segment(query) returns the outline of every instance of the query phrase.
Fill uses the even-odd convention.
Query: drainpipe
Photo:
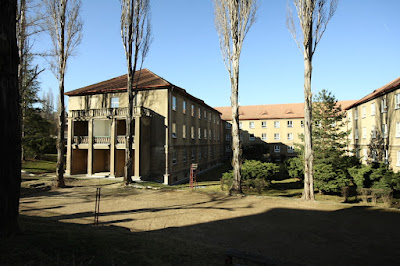
[[[164,184],[169,184],[170,182],[170,178],[169,159],[169,152],[170,148],[169,146],[172,141],[171,136],[171,114],[172,92],[174,90],[174,86],[173,85],[170,91],[168,91],[168,98],[167,111],[168,109],[167,116],[168,114],[167,122],[168,120],[167,125],[168,129],[165,131],[167,132],[165,148],[165,169],[164,180]]]

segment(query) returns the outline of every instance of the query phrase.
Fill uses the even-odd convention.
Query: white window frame
[[[368,160],[368,155],[367,148],[364,148],[363,151],[363,160],[366,161]]]
[[[201,119],[201,109],[199,106],[198,111],[198,118]]]
[[[172,164],[175,164],[173,165],[177,164],[177,152],[178,151],[174,150],[172,152]]]
[[[113,108],[119,108],[119,97],[111,97],[110,102],[110,107]]]
[[[274,128],[280,128],[280,121],[274,121]]]
[[[355,132],[355,139],[358,140],[359,138],[358,130],[356,127]]]
[[[191,126],[191,139],[195,139],[195,133],[194,126]]]
[[[362,118],[366,118],[366,106],[363,106],[362,109]]]
[[[367,137],[367,131],[366,127],[363,127],[362,129],[362,133],[363,139],[366,139]]]
[[[398,94],[395,94],[395,109],[399,109],[400,107],[400,93],[396,93]]]
[[[261,127],[263,128],[267,128],[267,121],[261,121]]]
[[[294,134],[292,133],[287,133],[287,140],[293,140],[294,138]]]
[[[400,151],[397,151],[397,161],[396,166],[400,166]]]
[[[381,100],[381,113],[383,113],[387,112],[387,101],[385,96],[383,96],[383,98]]]
[[[356,107],[354,114],[354,120],[358,120],[358,110]]]
[[[239,129],[242,129],[243,128],[243,124],[242,121],[239,121]]]
[[[274,145],[274,152],[276,153],[280,153],[281,150],[280,145]]]
[[[204,129],[204,139],[207,139],[207,129]]]
[[[280,133],[274,133],[274,140],[280,140]]]
[[[288,145],[287,148],[287,152],[290,153],[294,153],[294,146],[292,145]]]
[[[300,121],[301,125],[301,128],[304,128],[304,120],[302,120]]]
[[[376,125],[372,126],[371,133],[371,138],[375,139],[376,138],[376,134],[377,130],[376,132],[376,126],[374,126]]]
[[[287,127],[289,128],[293,128],[293,121],[292,120],[288,120],[287,123]]]
[[[395,136],[396,138],[400,138],[400,122],[396,122],[396,132]]]
[[[387,138],[388,137],[388,133],[387,124],[382,124],[382,136],[383,138]]]
[[[267,140],[267,133],[262,133],[262,140]]]
[[[201,129],[199,126],[198,131],[198,139],[201,139]]]
[[[255,127],[255,122],[254,121],[250,121],[249,124],[249,128],[254,129]]]
[[[226,127],[225,125],[226,129],[231,129],[232,125],[231,123],[227,122],[226,123]]]

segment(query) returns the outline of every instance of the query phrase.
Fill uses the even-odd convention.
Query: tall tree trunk
[[[23,86],[24,79],[26,74],[26,67],[24,59],[26,35],[26,18],[25,14],[26,8],[26,0],[20,0],[19,12],[18,17],[19,17],[18,22],[18,52],[19,56],[18,73],[18,87],[20,95],[21,110],[20,115],[21,127],[21,131],[22,141],[24,138],[24,132],[25,110],[25,106],[26,102],[25,95],[25,90]],[[25,160],[25,155],[23,145],[21,145],[21,161]]]
[[[133,85],[132,72],[131,68],[129,66],[128,73],[128,89],[127,87],[128,95],[128,113],[126,119],[126,123],[127,127],[126,130],[126,136],[127,138],[126,143],[125,156],[124,181],[124,185],[129,185],[132,181],[133,159],[133,151],[132,146],[134,137],[133,134],[134,130],[133,111],[133,96],[132,89]],[[131,66],[131,60],[128,59],[128,65]]]
[[[18,233],[18,220],[21,174],[21,140],[20,117],[20,109],[18,83],[18,52],[16,34],[16,16],[17,4],[16,0],[0,1],[0,79],[0,111],[2,127],[0,129],[0,139],[5,141],[3,150],[7,152],[7,156],[4,156],[0,161],[0,237],[4,237]]]
[[[65,126],[65,116],[64,93],[64,88],[65,66],[65,25],[66,1],[62,1],[61,4],[60,32],[60,48],[59,55],[60,53],[59,62],[60,66],[59,71],[59,103],[58,126],[57,149],[57,164],[56,175],[57,187],[61,188],[65,186],[64,178],[65,150],[65,140],[64,136]]]
[[[304,150],[305,169],[304,170],[304,186],[303,199],[308,200],[314,200],[314,192],[313,169],[313,161],[312,138],[312,96],[311,87],[312,65],[312,37],[310,36],[308,42],[305,46],[304,51],[304,64],[305,68],[304,77],[304,94],[305,98],[304,107],[305,122],[304,133],[304,139],[305,143]],[[312,23],[310,23],[310,34],[312,33]]]

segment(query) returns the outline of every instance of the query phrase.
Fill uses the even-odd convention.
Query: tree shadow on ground
[[[364,206],[355,206],[334,211],[325,211],[315,210],[321,202],[301,205],[310,209],[275,208],[258,214],[177,227],[169,227],[152,231],[130,232],[126,230],[117,230],[117,226],[94,228],[92,226],[61,223],[53,221],[94,216],[91,212],[57,216],[49,218],[42,218],[22,216],[22,220],[31,219],[44,224],[40,229],[29,229],[29,221],[25,228],[26,234],[21,236],[16,243],[0,247],[4,254],[12,250],[17,255],[22,247],[25,253],[31,246],[34,250],[39,247],[43,248],[42,254],[29,256],[25,254],[26,262],[32,262],[66,264],[76,263],[125,264],[217,265],[223,264],[225,250],[231,248],[263,255],[278,261],[309,265],[397,265],[400,260],[400,231],[396,229],[400,223],[400,212],[393,210],[387,210]],[[147,208],[101,213],[102,217],[111,216],[122,213],[131,214],[127,220],[134,220],[137,213],[153,213],[175,209],[192,209],[199,212],[207,209],[200,205],[206,202],[215,202],[207,208],[220,208],[230,212],[229,208],[217,206],[238,198],[212,196],[206,201],[196,203],[173,205],[162,208]],[[118,220],[104,222],[104,224],[114,225],[122,220]],[[7,259],[2,256],[1,261],[8,263]],[[244,208],[253,208],[250,205]]]

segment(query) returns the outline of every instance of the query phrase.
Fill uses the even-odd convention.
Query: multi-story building
[[[136,95],[133,113],[134,117],[133,168],[132,177],[137,178],[148,179],[160,181],[166,184],[172,184],[189,177],[189,170],[192,163],[198,164],[198,171],[206,170],[220,162],[222,142],[222,129],[220,117],[220,112],[208,105],[203,101],[193,96],[180,87],[176,86],[148,70],[136,71],[134,80]],[[114,177],[123,175],[125,160],[126,136],[126,117],[128,109],[127,75],[111,79],[65,93],[69,96],[69,104],[67,154],[67,166],[66,173],[71,175],[80,174],[105,176]]]
[[[304,132],[304,103],[295,103],[293,104],[282,104],[262,105],[240,106],[239,111],[239,120],[240,136],[243,146],[249,146],[258,144],[266,146],[269,154],[269,159],[273,161],[282,161],[286,158],[296,156],[294,149],[294,145],[301,142],[300,134]],[[231,107],[216,107],[216,109],[222,113],[221,119],[223,120],[225,125],[224,138],[224,150],[229,157],[231,153]],[[356,101],[339,101],[338,104],[344,109]]]
[[[400,171],[400,78],[397,79],[374,91],[346,108],[349,128],[352,132],[349,138],[350,148],[354,154],[361,158],[362,162],[366,163],[374,161],[383,161],[389,164],[394,171]]]

